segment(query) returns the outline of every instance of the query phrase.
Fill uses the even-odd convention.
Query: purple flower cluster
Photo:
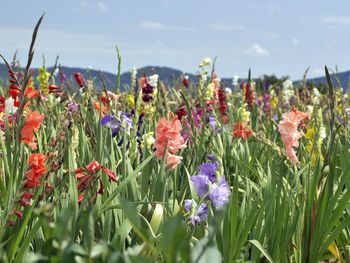
[[[213,162],[208,162],[203,164],[198,167],[199,171],[199,174],[191,177],[191,180],[195,188],[198,195],[201,199],[206,199],[212,202],[213,205],[216,209],[228,203],[230,194],[230,186],[226,181],[224,175],[221,176],[219,180],[216,176],[216,172],[219,166],[219,164],[215,157],[210,154],[207,158]],[[202,203],[199,207],[195,208],[198,205],[192,200],[187,199],[185,202],[185,209],[187,212],[191,212],[190,220],[193,225],[196,225],[205,220],[206,220],[208,213],[208,207],[206,202]]]

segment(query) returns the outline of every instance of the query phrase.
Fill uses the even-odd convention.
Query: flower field
[[[184,76],[171,86],[164,84],[158,75],[136,77],[136,70],[132,71],[130,83],[122,87],[119,78],[115,83],[91,79],[79,72],[69,77],[58,66],[50,73],[44,64],[35,77],[31,69],[36,37],[39,33],[40,19],[34,31],[26,66],[20,67],[1,56],[8,68],[9,80],[0,90],[1,133],[0,140],[0,262],[226,262],[350,262],[350,151],[349,116],[350,102],[346,92],[331,76],[326,66],[324,71],[329,85],[318,88],[304,80],[297,84],[289,80],[277,80],[273,83],[252,78],[250,70],[245,80],[233,80],[233,89],[220,82],[213,60],[204,58],[197,69],[198,79],[195,83]]]

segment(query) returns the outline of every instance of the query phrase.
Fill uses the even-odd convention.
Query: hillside
[[[139,78],[143,72],[147,75],[158,74],[163,82],[169,85],[171,85],[183,75],[185,74],[189,76],[190,81],[194,82],[198,80],[195,74],[185,73],[179,70],[168,67],[151,66],[147,66],[142,68],[137,69],[137,78]],[[75,72],[79,72],[83,74],[86,78],[92,78],[96,80],[96,85],[99,86],[101,85],[101,79],[100,77],[101,73],[104,77],[106,85],[108,89],[114,89],[117,77],[116,74],[104,71],[100,72],[100,71],[92,69],[88,69],[69,67],[63,66],[62,69],[65,74],[68,78],[72,78]],[[334,82],[336,82],[336,78],[338,79],[341,85],[345,89],[347,89],[350,76],[350,71],[344,71],[346,72],[341,72],[332,77]],[[129,85],[131,76],[131,72],[125,72],[121,74],[121,84],[123,90],[125,85]],[[0,63],[0,80],[5,82],[7,80],[8,76],[7,68],[4,64]],[[309,78],[308,81],[317,84],[326,84],[326,77],[318,77],[316,78]],[[226,83],[227,86],[231,86],[232,78],[222,78],[222,81]],[[36,75],[38,71],[35,69]],[[49,72],[52,68],[49,67]],[[294,82],[296,83],[300,81],[300,80]]]

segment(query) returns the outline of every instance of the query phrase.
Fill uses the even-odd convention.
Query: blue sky
[[[119,45],[123,58],[121,71],[127,71],[134,66],[156,65],[173,67],[185,71],[195,73],[202,58],[218,56],[216,68],[220,77],[231,77],[236,74],[245,77],[250,66],[254,77],[264,74],[288,75],[293,79],[301,78],[306,68],[311,65],[310,76],[323,76],[323,66],[327,65],[334,69],[337,64],[339,71],[350,70],[348,51],[350,36],[350,0],[326,1],[316,0],[300,1],[268,1],[248,0],[244,1],[172,0],[124,1],[114,0],[62,0],[58,1],[36,0],[6,1],[2,0],[0,22],[0,53],[10,59],[17,48],[23,65],[24,64],[34,25],[42,13],[46,13],[37,41],[34,66],[40,65],[44,53],[47,65],[53,65],[56,55],[60,55],[60,63],[67,66],[91,67],[114,72],[117,66],[115,51],[115,44]]]

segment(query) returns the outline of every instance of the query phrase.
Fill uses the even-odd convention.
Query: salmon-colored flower
[[[307,112],[301,112],[294,108],[293,110],[283,115],[283,120],[281,120],[278,126],[278,130],[282,136],[282,140],[285,145],[287,158],[291,160],[293,164],[298,164],[299,161],[293,148],[297,148],[299,145],[299,141],[302,137],[302,134],[298,130],[298,125],[304,120],[308,119],[309,115]]]
[[[170,116],[171,120],[167,121],[164,117],[158,121],[156,129],[156,136],[155,149],[156,147],[155,156],[160,160],[162,160],[165,150],[166,150],[165,156],[166,160],[166,166],[170,165],[172,170],[182,161],[182,157],[174,155],[180,150],[186,148],[186,145],[184,140],[180,133],[182,129],[181,123],[176,116]]]
[[[36,111],[32,112],[27,113],[27,118],[25,123],[21,131],[21,141],[28,145],[33,151],[37,148],[36,139],[34,133],[36,133],[45,117],[45,116]]]
[[[46,159],[44,155],[40,153],[35,153],[31,155],[30,156],[28,160],[28,164],[30,168],[26,173],[25,175],[26,177],[25,188],[34,188],[40,185],[40,179],[42,175],[46,172],[46,169],[44,164],[45,160]]]

